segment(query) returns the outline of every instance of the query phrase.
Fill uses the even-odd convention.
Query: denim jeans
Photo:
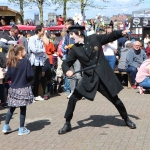
[[[135,84],[135,80],[137,72],[137,68],[133,67],[128,67],[126,70],[127,73],[129,73],[131,80],[131,85],[134,85]]]
[[[139,83],[139,86],[141,86],[146,89],[150,89],[150,77],[146,77],[143,81]]]
[[[70,78],[69,81],[70,88],[71,94],[73,92],[76,86],[80,81],[82,77],[81,78],[81,73],[76,73],[74,77],[76,78]],[[81,65],[79,61],[77,60],[76,60],[73,65],[73,66],[70,67],[70,69],[74,72],[75,72],[81,69]]]
[[[113,56],[105,56],[106,59],[110,65],[113,70],[115,69],[116,60],[116,56],[115,55]]]
[[[65,92],[69,92],[70,94],[70,87],[68,79],[68,77],[65,77],[65,82],[64,86]]]

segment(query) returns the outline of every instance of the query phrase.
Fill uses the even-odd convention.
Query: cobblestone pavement
[[[17,132],[19,124],[19,109],[16,110],[10,123],[10,125],[14,132],[4,135],[1,131],[0,136],[0,150],[149,150],[150,148],[150,94],[140,95],[137,90],[129,89],[126,88],[119,93],[120,100],[121,99],[125,105],[127,110],[130,117],[137,125],[137,129],[130,129],[126,127],[124,122],[119,115],[115,107],[107,100],[101,94],[97,93],[94,102],[86,100],[82,100],[77,103],[72,123],[73,130],[65,135],[58,135],[58,130],[63,126],[65,119],[63,119],[66,108],[68,100],[67,101],[65,93],[61,93],[60,95],[53,95],[49,100],[43,101],[39,101],[28,106],[27,110],[26,127],[32,131],[29,135],[22,136],[18,136]],[[0,129],[2,129],[4,122],[7,109],[0,109]]]

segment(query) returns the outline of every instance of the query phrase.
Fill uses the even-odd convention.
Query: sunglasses
[[[18,32],[15,32],[13,31],[15,35],[18,35]]]

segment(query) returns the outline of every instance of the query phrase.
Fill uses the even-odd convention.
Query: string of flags
[[[130,7],[139,6],[140,4],[149,3],[150,1],[150,0],[146,1],[147,0],[139,0],[138,2],[130,4],[116,5],[110,6],[112,7],[106,6],[101,6],[95,5],[91,3],[87,3],[89,4],[85,5],[96,9],[109,9],[107,8],[111,9],[115,9],[119,7],[120,8],[126,8]],[[110,1],[107,0],[103,0],[103,2],[108,3],[112,1],[108,0]]]

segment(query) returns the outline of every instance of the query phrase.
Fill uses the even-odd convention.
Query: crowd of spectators
[[[68,97],[72,93],[78,81],[82,78],[82,73],[73,80],[71,80],[64,76],[61,67],[62,62],[66,59],[70,49],[70,45],[74,43],[73,39],[69,39],[69,35],[67,32],[68,27],[74,24],[74,22],[72,19],[68,19],[65,24],[65,28],[61,32],[61,37],[59,41],[56,34],[49,34],[45,31],[42,25],[37,26],[35,31],[35,35],[31,36],[31,35],[19,30],[12,20],[10,21],[12,26],[9,32],[4,32],[3,36],[0,39],[0,46],[1,50],[0,55],[0,67],[3,68],[0,73],[4,72],[7,70],[5,65],[9,48],[11,44],[22,44],[25,48],[27,53],[26,57],[30,60],[34,74],[34,80],[30,83],[32,86],[32,90],[36,100],[44,100],[49,99],[51,94],[54,92],[60,92],[65,91]],[[133,90],[139,86],[140,94],[144,93],[146,89],[150,88],[149,78],[150,76],[149,58],[150,48],[150,44],[149,35],[147,34],[144,40],[144,44],[139,41],[130,42],[129,34],[125,37],[112,42],[102,46],[105,57],[108,62],[113,70],[118,70],[121,72],[125,72],[129,73]],[[93,34],[111,34],[112,31],[118,29],[118,25],[116,25],[116,21],[109,24],[111,25],[101,27],[97,30],[95,27],[95,22],[91,19],[89,25],[85,22],[83,23],[86,28],[84,35],[87,36]],[[6,107],[5,93],[4,92],[6,87],[7,91],[10,83],[4,80],[4,77],[0,79],[0,90],[3,91],[0,96],[1,102],[1,106]],[[75,70],[80,70],[80,65],[77,61],[72,68],[77,69]],[[43,98],[38,92],[40,82],[42,87]],[[59,15],[58,20],[59,24],[62,24],[64,22],[63,18]],[[129,29],[129,23],[126,19],[126,25],[122,28]],[[119,29],[122,29],[121,23]],[[53,19],[51,23],[53,25]]]

